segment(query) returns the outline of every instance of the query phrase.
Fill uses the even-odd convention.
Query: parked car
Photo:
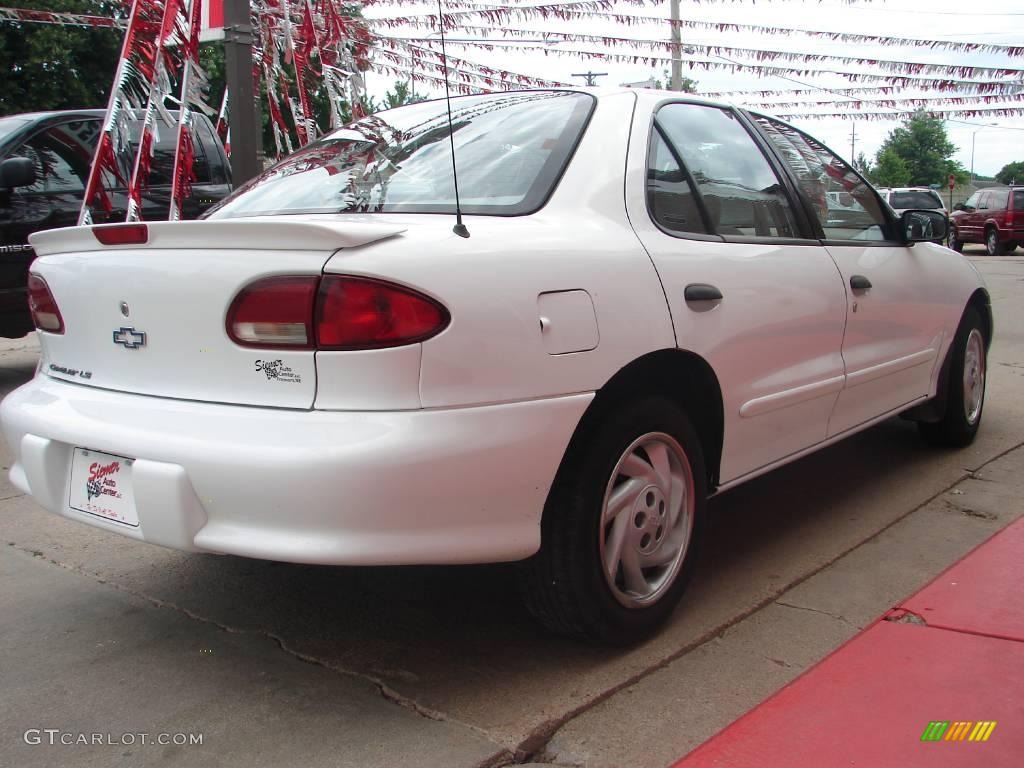
[[[104,110],[77,110],[16,115],[0,118],[0,337],[17,338],[33,329],[26,296],[26,279],[34,254],[28,239],[33,232],[77,224],[89,171],[104,116]],[[196,177],[191,196],[185,201],[184,218],[195,218],[230,192],[229,168],[224,149],[204,115],[195,114],[194,166]],[[174,157],[174,131],[164,126],[155,145],[149,186],[142,196],[144,219],[167,219]],[[100,222],[125,220],[127,200],[125,185],[110,174],[104,180],[113,209],[109,214],[98,208],[94,218]],[[123,178],[131,177],[126,158],[121,158]],[[132,127],[139,132],[138,121]]]
[[[972,442],[981,420],[992,315],[984,282],[967,258],[922,239],[945,235],[946,217],[934,210],[893,214],[869,185],[837,155],[803,132],[772,118],[676,93],[613,89],[526,91],[452,98],[450,123],[444,100],[409,105],[362,119],[302,149],[238,190],[200,221],[97,226],[36,233],[30,291],[43,354],[37,377],[3,400],[0,416],[13,455],[11,482],[51,512],[128,537],[174,548],[303,563],[369,565],[516,561],[527,606],[546,626],[594,642],[627,643],[649,634],[671,612],[690,578],[707,522],[707,498],[900,413],[916,420],[928,441],[959,446]],[[857,215],[829,224],[828,192],[849,192]],[[450,124],[465,231],[458,227]]]
[[[940,211],[948,217],[949,212],[937,191],[926,187],[911,187],[907,188],[882,188],[878,190],[883,199],[899,217],[904,212],[911,209]],[[942,245],[946,240],[933,240]]]
[[[1024,241],[1024,186],[1003,187],[979,190],[969,197],[965,203],[956,206],[951,218],[948,240],[949,247],[961,252],[965,243],[983,243],[990,256],[1010,253]]]
[[[926,209],[937,210],[947,215],[949,213],[939,193],[932,189],[925,187],[911,187],[907,188],[881,188],[877,190],[883,199],[894,211],[897,215],[901,215],[904,211],[914,209]]]

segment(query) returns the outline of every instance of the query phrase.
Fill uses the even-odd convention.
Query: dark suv
[[[957,205],[950,217],[949,247],[961,252],[965,243],[983,243],[989,255],[993,256],[1010,253],[1019,245],[1024,244],[1024,186],[984,189],[972,194],[965,203]]]
[[[28,311],[26,289],[28,268],[34,256],[27,236],[39,230],[76,225],[91,164],[105,111],[101,110],[70,111],[24,114],[0,118],[0,337],[17,338],[34,329]],[[183,218],[195,218],[230,192],[228,158],[208,119],[196,112],[194,123],[194,168],[196,179],[183,209]],[[159,140],[155,142],[148,190],[143,191],[143,218],[150,221],[168,218],[174,155],[174,130],[159,123]],[[127,199],[125,186],[109,175],[103,178],[113,209],[109,215],[97,206],[93,216],[96,223],[125,220]],[[130,178],[129,159],[123,158],[122,177]],[[139,124],[132,124],[137,138]],[[30,165],[20,158],[29,158]]]

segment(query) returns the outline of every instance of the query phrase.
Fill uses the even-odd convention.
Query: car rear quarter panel
[[[444,332],[422,344],[420,395],[422,407],[429,408],[535,399],[597,390],[624,365],[650,351],[675,346],[672,327],[659,277],[626,219],[623,196],[624,166],[634,98],[630,92],[603,98],[597,105],[588,128],[568,168],[547,205],[536,214],[520,217],[466,217],[470,238],[453,235],[454,216],[402,215],[393,218],[409,226],[404,234],[367,247],[341,250],[326,264],[325,272],[378,277],[409,285],[441,301],[451,311],[451,324]],[[589,323],[596,317],[598,342],[592,350],[551,355],[541,325],[538,298],[543,293],[585,290],[594,304]],[[332,387],[327,366],[320,368],[320,389]],[[589,322],[583,315],[555,322]]]

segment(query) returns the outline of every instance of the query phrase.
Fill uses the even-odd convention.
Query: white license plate
[[[139,524],[132,487],[132,471],[134,460],[127,458],[75,447],[72,466],[69,505],[74,509],[132,526]]]

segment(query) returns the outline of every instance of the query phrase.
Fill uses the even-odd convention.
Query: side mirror
[[[945,214],[934,210],[908,210],[903,213],[901,217],[902,230],[907,243],[927,241],[944,241],[948,233],[948,220]]]
[[[0,188],[12,188],[31,185],[35,183],[36,179],[35,164],[31,159],[22,157],[11,157],[0,163]]]
[[[963,211],[967,210],[967,209],[964,203],[958,203],[954,205],[953,210],[958,211]]]

